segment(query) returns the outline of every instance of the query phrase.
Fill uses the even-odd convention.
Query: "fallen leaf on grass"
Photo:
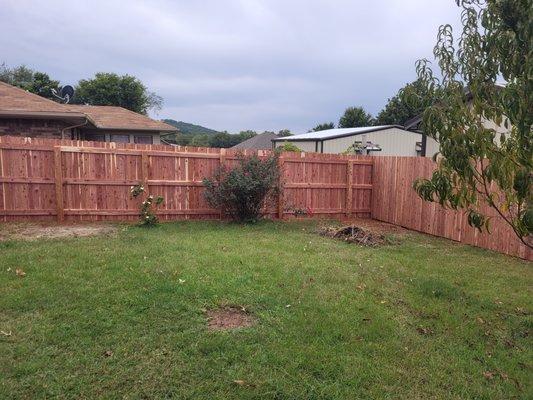
[[[17,267],[16,271],[15,271],[17,276],[21,277],[25,277],[26,275],[26,274],[22,269],[18,269]]]
[[[106,357],[111,357],[113,354],[114,353],[110,350],[107,350],[102,354]]]
[[[187,280],[179,279],[178,280],[180,284],[184,284],[186,281]]]
[[[246,383],[245,381],[241,380],[235,380],[232,382],[240,386],[244,386]]]
[[[485,322],[481,317],[477,317],[477,321],[481,324],[484,324]]]

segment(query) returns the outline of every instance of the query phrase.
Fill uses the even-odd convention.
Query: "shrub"
[[[243,222],[256,222],[260,217],[262,207],[269,198],[278,193],[279,178],[278,155],[274,155],[261,159],[256,155],[246,157],[241,154],[238,158],[238,162],[236,166],[230,169],[224,166],[218,169],[212,178],[204,178],[203,182],[206,188],[204,195],[209,205],[235,220]]]
[[[155,197],[155,199],[153,195],[148,195],[145,200],[141,204],[139,213],[140,223],[142,225],[151,226],[156,225],[159,221],[154,211],[154,206],[160,205],[164,200],[164,198],[160,196]],[[143,184],[139,184],[130,188],[131,197],[136,198],[142,195],[145,191]]]
[[[275,149],[280,152],[302,152],[302,150],[293,143],[291,142],[287,142],[280,146]]]

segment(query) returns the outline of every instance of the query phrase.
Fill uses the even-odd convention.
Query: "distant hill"
[[[162,121],[179,129],[181,133],[185,134],[189,134],[196,135],[206,134],[210,135],[219,133],[218,131],[198,125],[187,123],[182,121],[178,121],[171,119],[163,119]]]

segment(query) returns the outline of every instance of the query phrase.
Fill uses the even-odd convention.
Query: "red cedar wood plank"
[[[63,208],[64,210],[63,197],[63,189],[62,174],[63,176],[62,167],[62,153],[60,147],[54,147],[54,165],[55,177],[56,199],[56,210],[58,222],[64,222],[64,215]]]
[[[285,174],[285,163],[287,160],[280,156],[278,160],[278,166],[280,175],[278,196],[277,197],[277,215],[278,219],[283,219],[284,215],[284,198],[285,192],[284,194]]]

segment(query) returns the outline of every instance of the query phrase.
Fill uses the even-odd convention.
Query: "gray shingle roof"
[[[268,150],[272,149],[272,139],[277,138],[277,134],[266,132],[261,134],[257,135],[238,144],[232,147],[234,149],[249,149],[264,150]]]

